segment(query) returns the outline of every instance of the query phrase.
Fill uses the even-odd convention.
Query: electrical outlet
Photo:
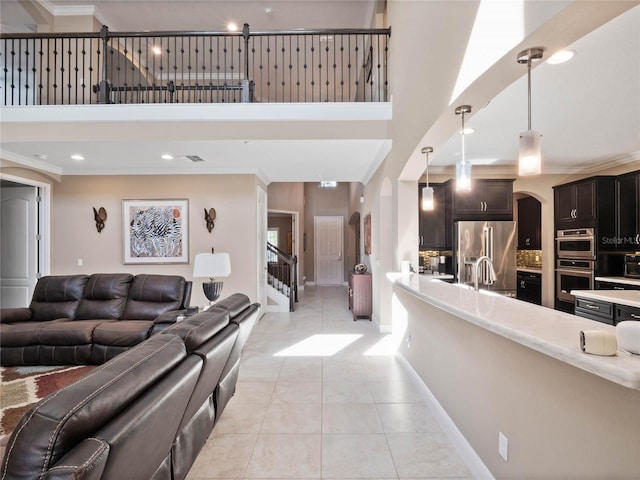
[[[506,463],[508,460],[508,440],[506,436],[501,432],[499,432],[498,452],[500,455],[504,460]]]
[[[78,258],[77,261],[77,265],[78,267],[82,267],[83,265],[83,260],[82,258]]]

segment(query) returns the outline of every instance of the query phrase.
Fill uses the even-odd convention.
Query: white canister
[[[612,356],[616,355],[618,344],[616,336],[613,332],[609,332],[598,330],[588,330],[580,332],[580,342],[581,350],[586,353],[605,356]]]
[[[404,275],[409,275],[411,271],[411,262],[409,261],[401,261],[401,274]]]
[[[628,320],[630,321],[622,321],[616,325],[616,335],[619,348],[634,354],[640,354],[640,321]]]

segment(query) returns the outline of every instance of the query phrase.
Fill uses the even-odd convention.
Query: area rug
[[[87,374],[97,366],[35,366],[13,367],[0,367],[0,458],[2,458],[2,451],[10,435],[25,412],[37,402],[51,393],[71,384]]]

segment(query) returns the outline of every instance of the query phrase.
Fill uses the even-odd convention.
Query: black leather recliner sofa
[[[188,317],[109,360],[75,383],[45,398],[24,415],[9,439],[0,474],[1,478],[11,480],[40,478],[45,479],[181,480],[185,477],[235,389],[241,352],[259,315],[259,304],[252,304],[245,295],[236,293],[218,303],[207,311]]]
[[[99,273],[91,275],[47,276],[40,279],[36,285],[31,303],[28,308],[4,308],[0,310],[0,364],[4,366],[37,365],[100,364],[173,324],[177,316],[184,313],[189,304],[192,283],[179,276],[116,273],[112,274]]]

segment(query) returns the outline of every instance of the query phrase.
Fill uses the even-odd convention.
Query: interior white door
[[[257,293],[258,301],[263,307],[262,312],[267,304],[266,290],[267,280],[267,265],[266,261],[267,249],[266,251],[267,243],[266,235],[267,231],[267,192],[259,186],[257,188],[257,277]]]
[[[317,285],[341,285],[343,282],[343,217],[339,216],[314,216],[315,238],[315,273]]]
[[[1,188],[0,227],[0,291],[1,307],[6,308],[28,306],[37,280],[38,270],[38,263],[37,254],[38,250],[37,237],[38,227],[37,206],[37,188],[32,186]]]

